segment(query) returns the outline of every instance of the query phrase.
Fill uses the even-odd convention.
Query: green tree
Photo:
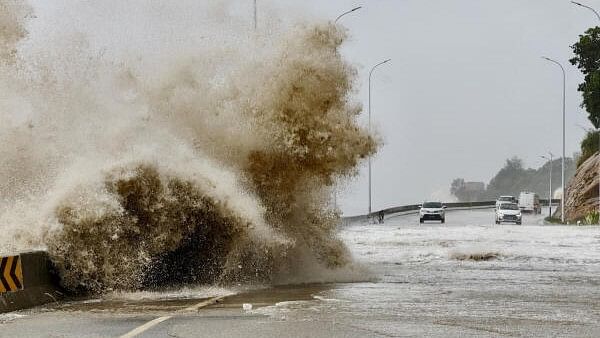
[[[505,164],[490,181],[485,192],[477,196],[475,200],[494,200],[502,195],[510,195],[518,197],[520,191],[530,191],[538,193],[543,198],[547,198],[549,190],[549,186],[550,170],[552,170],[552,189],[553,191],[559,188],[562,180],[561,176],[562,158],[555,158],[552,162],[548,161],[538,169],[527,169],[523,167],[523,161],[516,157],[506,160]],[[465,191],[464,187],[465,183],[463,179],[456,179],[452,182],[451,189],[451,193],[457,197],[460,201],[470,201],[469,193]],[[565,180],[568,182],[575,172],[575,161],[570,158],[565,158]],[[595,142],[599,141],[596,137]]]
[[[495,199],[500,195],[517,195],[523,185],[522,183],[529,181],[531,174],[531,169],[529,170],[524,169],[522,160],[516,157],[509,159],[507,159],[504,167],[491,179],[486,192],[486,196],[491,199]]]
[[[598,151],[598,146],[599,142],[598,137],[598,132],[594,131],[588,131],[586,136],[581,142],[581,154],[576,162],[578,167],[596,152]]]
[[[464,201],[466,196],[465,182],[464,179],[460,178],[455,178],[451,184],[451,186],[450,190],[451,194],[457,197],[459,201]]]
[[[578,87],[578,91],[582,92],[583,99],[582,106],[588,113],[588,117],[594,126],[598,128],[600,121],[600,30],[600,26],[586,30],[585,34],[579,36],[579,41],[572,46],[573,51],[576,56],[569,61],[573,64],[577,66],[585,76],[584,81]]]

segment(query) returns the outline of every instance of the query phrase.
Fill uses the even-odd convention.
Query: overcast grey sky
[[[373,121],[386,143],[373,161],[373,206],[375,210],[400,204],[413,203],[431,198],[444,199],[453,178],[488,182],[509,157],[520,156],[527,166],[536,167],[543,163],[539,156],[549,151],[561,153],[561,72],[557,66],[541,59],[544,55],[560,60],[567,70],[567,157],[577,150],[584,133],[578,125],[590,126],[580,106],[581,99],[576,87],[583,77],[567,60],[573,56],[570,47],[586,29],[598,22],[592,12],[574,6],[567,0],[375,0],[360,2],[341,0],[268,1],[259,0],[259,27],[266,19],[292,24],[304,18],[328,20],[361,3],[364,8],[343,18],[340,22],[348,28],[351,38],[342,49],[345,57],[358,68],[360,76],[356,100],[363,103],[366,117],[368,72],[370,67],[381,60],[391,58],[393,62],[378,69],[373,82]],[[81,28],[114,39],[126,39],[131,30],[149,30],[160,26],[160,17],[140,24],[133,15],[143,11],[144,1],[123,2],[101,9],[101,1],[90,7],[84,2],[33,0],[44,31],[52,29],[51,20],[64,20],[69,15],[60,8],[76,8],[68,19]],[[364,213],[367,209],[367,173],[365,164],[358,178],[345,186],[339,201],[345,214]],[[238,25],[252,22],[252,0],[214,1],[217,6],[231,7],[238,14],[224,19]],[[108,24],[115,16],[132,23],[125,32]],[[184,3],[164,2],[164,15],[172,15],[168,6],[182,7]],[[193,11],[181,19],[181,25],[195,24]],[[182,38],[201,39],[196,31]],[[589,0],[588,4],[600,8],[600,0]]]

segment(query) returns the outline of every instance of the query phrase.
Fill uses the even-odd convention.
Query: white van
[[[530,192],[525,192],[520,193],[518,201],[518,205],[520,210],[524,212],[531,212],[537,214],[541,214],[541,206],[539,201],[539,197],[536,193]]]
[[[504,196],[500,196],[496,201],[496,208],[497,210],[500,205],[500,204],[507,203],[518,203],[517,199],[513,196],[507,195],[502,195]]]

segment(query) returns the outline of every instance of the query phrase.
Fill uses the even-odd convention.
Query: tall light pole
[[[553,193],[552,186],[552,180],[553,160],[553,155],[550,151],[549,153],[549,157],[545,156],[541,156],[541,157],[550,161],[550,172],[549,177],[550,175],[549,184],[549,197],[548,201],[549,209],[549,217],[552,218],[552,191]]]
[[[561,68],[563,76],[563,85],[562,108],[562,156],[561,166],[562,172],[562,187],[561,210],[561,222],[564,223],[565,221],[565,216],[564,207],[566,198],[565,179],[565,126],[566,104],[566,73],[564,68],[561,63],[557,61],[547,57],[541,57],[544,59],[553,63],[557,65]]]
[[[344,16],[358,10],[362,8],[362,6],[358,6],[354,8],[343,13],[336,18],[334,22],[335,23],[337,24],[338,20]]]
[[[253,1],[254,7],[253,5],[254,23],[254,29],[256,32],[257,28],[257,0],[255,0]]]
[[[369,74],[368,87],[369,85],[368,96],[368,126],[369,134],[371,131],[371,83],[372,75],[375,69],[380,66],[392,60],[391,59],[387,59],[381,62],[380,62],[372,67]],[[371,169],[372,165],[372,158],[373,157],[369,156],[368,165],[368,181],[369,185],[368,196],[368,214],[370,218],[372,211],[372,173]]]
[[[578,6],[585,8],[594,12],[598,19],[599,21],[600,19],[600,14],[593,8],[589,6],[580,3],[578,2],[572,1],[570,2]]]
[[[599,181],[598,188],[598,194],[599,192],[598,201],[598,205],[599,219],[598,221],[600,226],[600,120],[598,119],[597,118],[596,125],[596,133],[598,133],[599,143],[598,147],[599,145],[598,152],[599,152],[598,159],[599,164],[597,166],[599,167],[598,172]],[[593,8],[575,1],[571,1],[571,3],[591,11],[595,14],[599,21],[600,21],[600,14]]]
[[[357,6],[339,15],[334,21],[335,24],[337,24],[338,20],[339,20],[344,16],[358,10],[362,8],[362,6]],[[336,209],[338,208],[337,197],[337,187],[335,184],[333,190],[334,205]],[[256,4],[256,0],[255,0],[255,4]]]

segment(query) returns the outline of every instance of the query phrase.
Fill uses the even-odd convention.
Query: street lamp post
[[[565,221],[565,209],[564,207],[566,198],[565,179],[565,126],[566,104],[566,73],[564,68],[561,63],[557,61],[547,57],[541,57],[544,59],[553,63],[557,65],[561,68],[563,76],[563,85],[562,108],[562,146],[561,177],[562,188],[561,209],[561,222],[564,223]]]
[[[344,16],[348,14],[358,10],[362,8],[362,6],[358,6],[341,14],[335,19],[334,23],[336,23],[337,25],[338,20],[342,18]]]
[[[549,197],[548,201],[549,209],[549,217],[552,218],[552,191],[553,193],[552,186],[552,180],[553,160],[553,155],[550,151],[549,153],[549,157],[545,156],[541,156],[541,157],[550,161],[550,172],[549,177],[550,175],[549,184]]]
[[[370,71],[369,75],[368,86],[369,86],[368,91],[368,126],[369,134],[371,131],[371,83],[372,75],[375,69],[381,65],[382,65],[392,60],[391,59],[387,59],[373,66]],[[372,159],[369,155],[368,164],[368,181],[369,185],[368,196],[368,216],[370,217],[372,210],[372,169],[371,171],[372,163]]]
[[[578,2],[572,1],[570,2],[578,6],[585,8],[594,12],[598,19],[599,21],[600,19],[600,14],[593,8],[589,6],[580,3]]]
[[[253,4],[254,4],[253,8],[254,20],[254,29],[256,32],[257,28],[257,0],[254,0]]]
[[[362,8],[362,6],[358,6],[341,14],[335,19],[334,23],[336,23],[337,25],[338,20],[342,18],[344,16],[358,10]],[[336,209],[338,208],[337,197],[337,187],[334,185],[333,191],[334,205]],[[255,30],[256,28],[256,22],[255,24]],[[256,0],[255,0],[255,4],[256,4]]]
[[[598,178],[599,176],[598,191],[599,194],[598,199],[598,205],[599,219],[598,221],[600,226],[600,120],[598,119],[597,118],[596,125],[596,131],[598,134],[599,141],[599,145],[598,152],[599,152],[598,159],[599,164],[597,164],[598,168]],[[575,1],[571,1],[571,3],[572,3],[583,8],[585,8],[591,11],[595,14],[599,21],[600,21],[600,14],[593,8]]]

